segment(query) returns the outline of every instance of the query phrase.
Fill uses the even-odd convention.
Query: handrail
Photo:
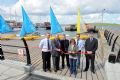
[[[25,48],[25,47],[13,45],[7,45],[1,44],[2,46],[13,47],[24,48]]]
[[[5,59],[2,48],[1,43],[0,45],[0,60],[4,60]]]
[[[26,52],[27,64],[28,66],[31,65],[31,60],[29,50],[29,49],[26,41],[23,37],[22,40],[25,46]]]
[[[12,45],[0,44],[0,55],[4,55],[3,54],[2,46],[12,47],[25,48],[26,52],[26,56],[27,64],[26,63],[27,66],[31,65],[31,60],[29,50],[26,40],[24,38],[20,39],[23,41],[24,45],[25,46],[20,46]]]

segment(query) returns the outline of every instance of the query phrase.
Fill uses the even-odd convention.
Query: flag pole
[[[77,20],[77,33],[81,34],[80,33],[80,25],[81,27],[80,22],[80,9],[78,9]]]

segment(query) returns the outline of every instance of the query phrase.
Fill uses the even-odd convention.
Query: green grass
[[[89,23],[87,24],[91,24],[95,26],[113,26],[120,27],[120,24],[110,23]]]

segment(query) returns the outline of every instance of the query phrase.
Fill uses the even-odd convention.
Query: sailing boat
[[[2,16],[0,14],[0,33],[7,33],[12,31],[12,29],[6,22]]]
[[[24,37],[27,33],[28,34],[35,32],[36,30],[35,26],[33,25],[26,12],[23,7],[24,6],[21,6],[22,10],[23,21],[22,28],[20,32],[20,37]]]
[[[51,25],[51,34],[55,34],[63,32],[63,28],[62,30],[61,26],[58,21],[51,7],[50,8],[50,13]]]

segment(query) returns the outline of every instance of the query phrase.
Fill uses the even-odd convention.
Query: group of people
[[[53,67],[55,72],[58,72],[56,71],[60,70],[60,58],[62,62],[61,68],[63,69],[65,68],[65,64],[66,62],[68,69],[69,67],[70,73],[70,75],[74,74],[76,77],[77,72],[77,68],[78,69],[80,68],[80,64],[81,52],[83,55],[83,50],[86,58],[86,66],[84,70],[84,71],[88,71],[89,67],[89,63],[91,60],[91,70],[94,74],[95,72],[95,67],[94,63],[95,59],[95,53],[98,47],[98,41],[97,39],[93,37],[92,33],[89,34],[90,38],[89,38],[86,40],[84,40],[80,39],[80,34],[76,34],[76,39],[73,39],[73,38],[69,40],[67,39],[65,34],[61,35],[63,36],[61,40],[59,37],[59,34],[57,34],[53,40],[50,39],[51,35],[50,33],[47,33],[46,38],[41,40],[39,46],[40,47],[42,51],[43,66],[43,70],[44,72],[48,71],[46,70],[51,71],[51,57],[52,55]],[[66,57],[66,61],[65,63],[65,59]]]

